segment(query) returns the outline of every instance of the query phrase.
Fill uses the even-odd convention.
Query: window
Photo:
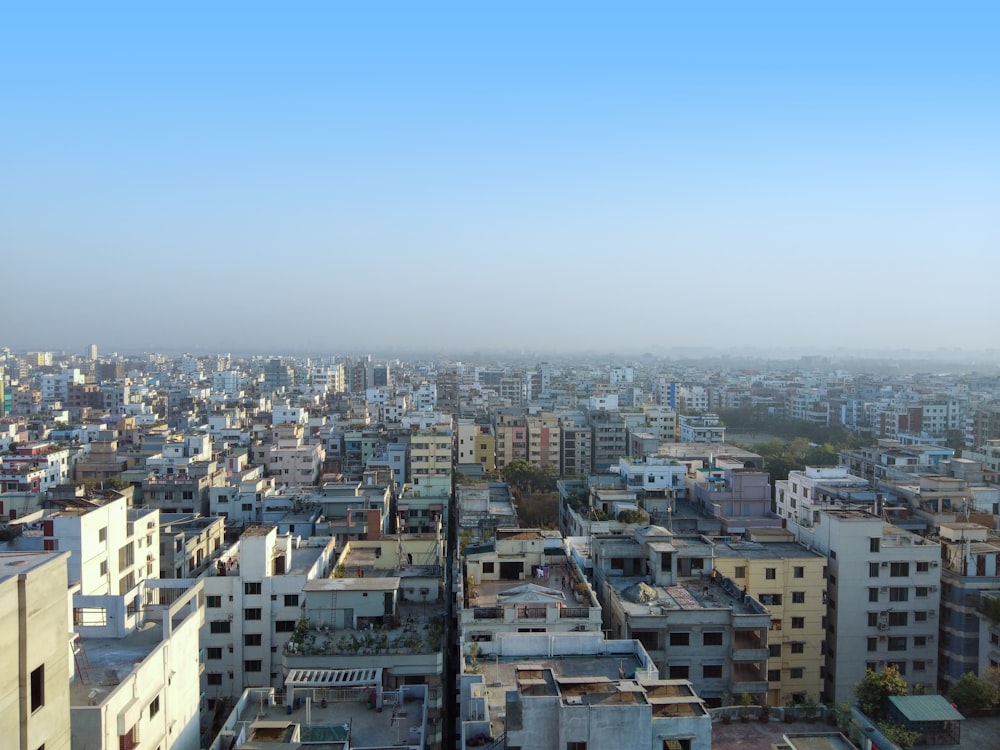
[[[926,667],[926,663],[921,660],[914,660],[913,663],[913,672],[921,672],[925,671]]]
[[[262,634],[258,633],[249,633],[244,635],[244,646],[258,646],[262,645]]]
[[[588,750],[586,742],[582,741],[575,741],[571,742],[566,742],[566,750]]]
[[[670,646],[688,646],[690,641],[690,632],[671,632],[669,636],[669,642]]]
[[[805,592],[792,592],[792,602],[799,604],[805,603]]]
[[[723,675],[723,669],[721,665],[703,665],[702,672],[703,670],[703,678],[708,679],[721,678]]]
[[[206,656],[207,660],[222,660],[222,647],[210,647],[206,649]]]
[[[734,569],[734,579],[742,579],[746,578],[746,566],[736,566]]]
[[[805,650],[805,644],[802,642],[792,642],[791,647],[791,653],[796,654],[803,654]]]
[[[769,658],[780,658],[782,654],[781,649],[782,647],[780,643],[776,644],[769,644],[768,648]]]
[[[879,578],[879,563],[875,562],[869,562],[869,578]]]
[[[867,643],[867,651],[872,652],[877,651],[877,638],[873,637],[869,637],[866,639]]]
[[[890,626],[906,626],[908,623],[908,612],[900,612],[892,611],[889,612],[888,621]]]
[[[927,640],[926,636],[914,636],[913,643],[914,647],[925,647],[927,643]]]
[[[686,665],[673,665],[669,667],[669,679],[689,679],[689,667]]]
[[[927,617],[927,612],[923,611],[918,611],[914,612],[914,622],[926,622],[928,618]]]
[[[657,650],[661,647],[659,645],[658,632],[656,631],[633,631],[632,636],[641,643],[646,650]]]
[[[888,638],[888,651],[905,651],[907,648],[907,638],[904,636],[898,636]]]
[[[798,579],[804,578],[804,566],[797,566],[793,568],[793,577]]]
[[[262,660],[244,660],[244,671],[249,673],[252,672],[262,672]]]
[[[868,590],[868,602],[878,602],[879,598],[879,589],[876,587],[869,587]]]
[[[802,629],[806,626],[804,624],[805,618],[803,617],[792,617],[791,627],[794,629]]]
[[[908,597],[909,591],[908,587],[891,587],[889,591],[889,602],[901,602],[908,601]]]
[[[296,620],[277,620],[275,623],[275,632],[282,633],[295,632]]]
[[[915,597],[928,597],[928,587],[924,586],[915,587]]]
[[[244,618],[249,621],[254,620],[262,620],[262,612],[261,608],[244,608]]]
[[[217,634],[229,633],[231,630],[231,622],[227,620],[213,620],[210,624],[210,633]]]
[[[887,666],[895,666],[901,677],[906,675],[906,662],[887,662]]]
[[[209,608],[219,608],[222,606],[221,599],[222,601],[221,595],[210,595],[206,597],[206,606]]]
[[[890,566],[890,577],[907,577],[910,575],[909,570],[909,563],[905,562],[893,562]]]
[[[870,552],[874,553],[878,553],[880,550],[880,543],[881,539],[876,537],[876,538],[869,538],[870,546]]]
[[[765,578],[768,580],[776,580],[776,568],[765,568]]]
[[[723,632],[705,632],[703,635],[703,645],[708,646],[721,646],[723,643]]]
[[[30,675],[30,701],[31,711],[34,712],[44,706],[45,698],[45,690],[44,663],[32,671]]]
[[[244,582],[244,595],[260,595],[262,592],[262,582]]]
[[[793,667],[790,671],[790,677],[793,679],[802,679],[804,676],[804,667]]]
[[[929,562],[916,562],[916,572],[929,572]]]
[[[206,673],[206,681],[208,685],[222,685],[222,673]]]
[[[151,702],[148,707],[149,715],[149,719],[153,719],[160,711],[160,699],[157,695]]]
[[[298,606],[299,602],[299,594],[284,594],[284,606],[291,607]]]
[[[98,541],[102,543],[107,541],[107,527],[101,527],[98,532]]]
[[[108,565],[107,560],[101,560],[99,568],[99,575],[103,577],[103,576],[107,576],[108,572]]]
[[[781,682],[781,671],[778,669],[767,670],[767,682]]]

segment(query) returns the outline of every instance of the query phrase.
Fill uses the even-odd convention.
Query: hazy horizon
[[[680,348],[742,351],[967,353],[996,360],[993,292],[1000,263],[1000,99],[994,94],[1000,66],[993,39],[1000,8],[989,3],[942,6],[901,3],[836,5],[592,6],[584,4],[408,5],[179,3],[166,6],[7,7],[0,48],[4,93],[0,213],[6,322],[0,347],[79,350],[92,340],[104,351],[436,351],[663,352]]]

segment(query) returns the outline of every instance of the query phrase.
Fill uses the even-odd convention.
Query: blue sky
[[[996,348],[994,290],[1000,263],[1000,62],[996,39],[1000,7],[990,3],[632,3],[356,3],[26,4],[0,9],[0,235],[7,320],[0,345],[77,349],[94,340],[104,349],[350,350],[372,347],[648,351],[691,345],[804,349]]]

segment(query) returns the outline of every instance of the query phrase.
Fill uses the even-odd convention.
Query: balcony
[[[732,681],[732,693],[736,695],[744,693],[755,694],[763,693],[769,688],[764,674],[761,670],[746,663],[733,664]]]
[[[731,650],[731,657],[734,662],[757,662],[764,663],[768,658],[768,649],[759,636],[755,631],[736,631]]]

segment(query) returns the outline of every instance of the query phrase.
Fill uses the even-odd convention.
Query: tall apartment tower
[[[938,681],[938,614],[940,610],[941,545],[895,526],[866,511],[846,508],[819,509],[817,516],[801,524],[788,521],[800,542],[828,556],[824,702],[852,701],[855,687],[869,669],[877,672],[894,665],[914,690],[918,685],[933,691]]]

